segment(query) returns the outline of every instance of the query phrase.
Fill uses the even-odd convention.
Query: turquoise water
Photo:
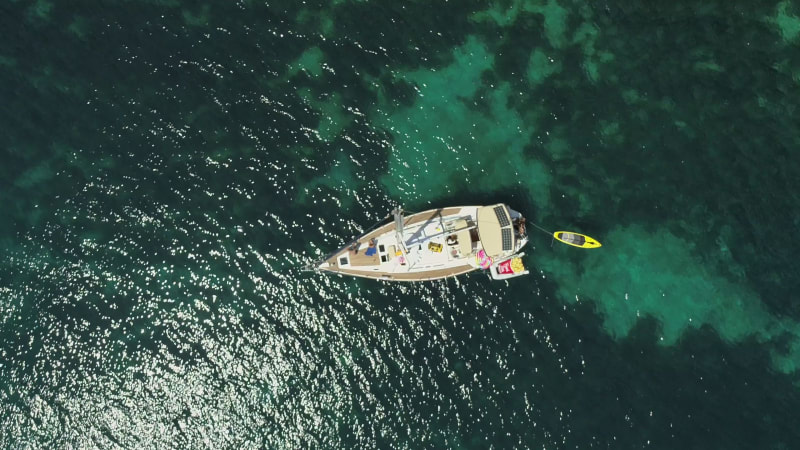
[[[182,4],[174,1],[58,2],[15,0],[0,5],[0,115],[0,200],[4,213],[0,218],[0,446],[14,448],[799,448],[800,436],[794,415],[800,406],[800,273],[793,233],[800,223],[800,167],[796,155],[800,140],[800,8],[792,2],[675,2],[659,5],[557,0],[486,2],[230,2]],[[545,233],[533,234],[526,261],[532,276],[496,283],[479,273],[447,281],[402,285],[301,273],[299,267],[339,246],[386,214],[395,201],[412,210],[445,205],[505,202],[545,228],[581,231],[604,242],[600,250],[584,251],[553,243]]]

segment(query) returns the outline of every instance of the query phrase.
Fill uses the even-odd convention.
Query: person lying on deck
[[[377,247],[376,249],[377,244],[377,240],[376,238],[372,238],[369,242],[369,246],[365,253],[366,256],[372,256],[376,254],[377,252]]]

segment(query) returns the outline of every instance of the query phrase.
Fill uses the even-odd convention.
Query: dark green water
[[[212,2],[7,0],[0,5],[0,141],[3,155],[0,167],[0,447],[7,448],[594,448],[800,449],[800,267],[795,233],[800,223],[800,7],[791,2],[575,2],[566,0],[485,2],[247,1]],[[605,243],[594,252],[553,245],[545,234],[534,235],[525,261],[534,274],[505,284],[478,274],[441,282],[401,285],[300,273],[299,267],[336,247],[386,213],[395,201],[412,210],[456,204],[506,202],[546,228],[584,231]]]

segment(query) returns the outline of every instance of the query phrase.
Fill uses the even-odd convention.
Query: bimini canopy
[[[508,210],[506,206],[502,204],[478,208],[477,218],[478,224],[478,232],[483,249],[491,257],[496,257],[513,251],[514,247],[514,237],[513,228]]]

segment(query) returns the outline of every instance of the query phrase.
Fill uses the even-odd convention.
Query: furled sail
[[[402,246],[405,247],[404,237],[404,231],[403,212],[402,207],[398,206],[392,212],[394,216],[395,224],[395,229],[397,238],[397,242]]]

